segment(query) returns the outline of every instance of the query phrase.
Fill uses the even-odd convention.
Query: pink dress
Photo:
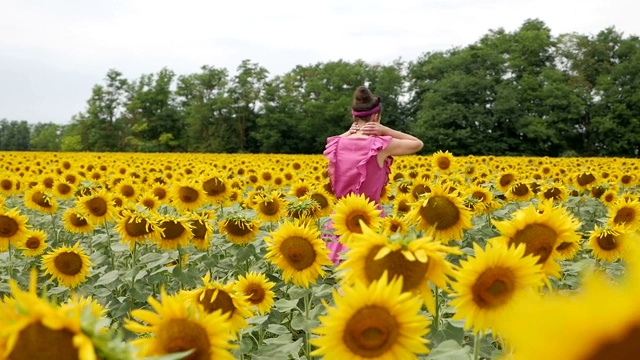
[[[327,143],[323,154],[329,160],[328,171],[333,191],[337,200],[351,193],[358,195],[364,194],[371,200],[375,202],[381,211],[380,198],[383,189],[388,182],[393,161],[392,157],[387,157],[382,167],[378,165],[377,156],[378,152],[386,148],[393,138],[389,136],[349,137],[334,136],[327,139]],[[324,233],[323,238],[328,241],[326,246],[331,250],[330,257],[335,264],[340,262],[339,255],[347,248],[338,241],[338,236]],[[327,224],[327,230],[333,230],[331,220]],[[385,216],[383,211],[380,216]]]

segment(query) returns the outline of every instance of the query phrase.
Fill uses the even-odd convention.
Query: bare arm
[[[413,136],[390,128],[377,123],[370,122],[366,124],[362,129],[362,133],[366,135],[391,136],[393,138],[387,147],[379,153],[379,159],[381,156],[383,160],[388,156],[413,154],[422,149],[423,143],[421,140]]]

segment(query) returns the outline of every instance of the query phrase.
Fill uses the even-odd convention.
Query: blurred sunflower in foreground
[[[368,285],[358,281],[352,286],[342,287],[342,297],[334,289],[333,296],[335,307],[327,306],[327,315],[319,317],[321,325],[312,331],[320,336],[310,341],[318,348],[311,355],[322,356],[327,359],[417,359],[419,354],[427,354],[429,350],[426,345],[428,341],[425,337],[429,330],[429,320],[426,315],[420,313],[422,302],[407,292],[403,292],[402,278],[388,282],[388,276],[384,273],[381,278]]]

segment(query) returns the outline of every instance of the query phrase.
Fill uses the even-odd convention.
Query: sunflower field
[[[640,353],[640,255],[639,251],[640,201],[638,196],[640,160],[621,158],[546,158],[474,156],[459,157],[440,151],[432,155],[396,157],[379,206],[362,196],[350,195],[339,200],[333,196],[322,155],[268,155],[0,152],[0,359],[159,359],[629,359]]]

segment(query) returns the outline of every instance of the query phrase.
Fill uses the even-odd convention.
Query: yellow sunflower
[[[620,360],[635,359],[640,351],[640,314],[638,310],[637,295],[638,283],[625,281],[621,284],[613,284],[610,280],[590,273],[585,279],[576,293],[568,294],[553,293],[543,296],[530,296],[519,301],[508,313],[508,318],[501,327],[503,339],[513,351],[511,357],[521,360],[538,359],[589,360]],[[608,303],[612,306],[602,306]]]
[[[150,189],[149,191],[162,203],[164,203],[168,202],[168,194],[169,192],[166,185],[164,184],[154,184]]]
[[[501,235],[493,238],[488,241],[501,242],[509,246],[516,246],[522,243],[526,246],[525,255],[531,254],[537,257],[537,262],[542,265],[545,274],[557,277],[560,275],[560,265],[555,261],[564,257],[556,250],[560,245],[566,243],[580,243],[581,236],[578,232],[581,223],[561,206],[554,207],[552,201],[547,201],[540,204],[539,210],[533,204],[517,211],[513,214],[511,220],[500,221],[492,220]]]
[[[277,266],[283,273],[283,280],[287,282],[292,282],[297,285],[303,287],[308,288],[310,283],[316,283],[318,276],[324,277],[325,273],[321,266],[327,266],[332,264],[328,256],[329,252],[324,241],[320,239],[320,234],[318,230],[307,224],[297,221],[294,222],[286,221],[279,225],[278,229],[270,234],[272,236],[264,239],[268,246],[268,251],[264,258]]]
[[[224,285],[216,281],[211,281],[211,274],[207,273],[202,279],[204,284],[202,288],[189,291],[184,291],[180,294],[186,302],[190,302],[200,307],[207,313],[220,313],[231,326],[231,331],[236,333],[248,325],[246,319],[252,316],[251,306],[247,301],[246,296],[237,294],[233,290],[233,283]]]
[[[532,190],[530,186],[532,186],[525,181],[515,181],[505,194],[507,200],[512,201],[516,201],[525,202],[530,200],[535,195]]]
[[[118,183],[113,190],[115,194],[119,195],[123,198],[128,202],[135,202],[140,192],[139,188],[140,186],[136,183],[135,183],[133,179],[126,179],[119,182]]]
[[[23,249],[22,252],[25,256],[30,257],[34,257],[39,255],[43,253],[47,246],[46,240],[47,238],[47,234],[45,231],[38,229],[28,231],[28,233],[25,242],[19,247]]]
[[[319,214],[321,210],[319,205],[316,201],[309,198],[303,197],[294,202],[289,203],[287,204],[286,215],[291,218],[298,220],[305,223],[317,219]]]
[[[412,208],[412,204],[414,201],[412,195],[399,193],[401,194],[397,194],[393,201],[394,215],[398,216],[405,215],[410,212]]]
[[[465,193],[467,197],[464,201],[465,204],[468,209],[475,213],[488,213],[492,210],[494,206],[493,201],[493,195],[489,188],[478,185],[474,185],[465,190]]]
[[[58,206],[57,201],[47,193],[50,191],[42,185],[38,185],[28,190],[24,194],[24,202],[26,207],[33,210],[36,210],[44,214],[52,214],[57,212]]]
[[[605,191],[599,199],[604,204],[608,207],[612,205],[617,201],[618,197],[618,190],[612,189],[610,189]]]
[[[433,235],[436,239],[446,243],[452,240],[457,240],[462,238],[464,230],[472,228],[471,217],[472,213],[465,207],[461,198],[453,194],[449,193],[449,188],[434,184],[431,187],[431,192],[422,195],[421,200],[414,204],[412,209],[407,216],[409,221],[416,222],[418,230],[433,231]]]
[[[569,195],[569,192],[563,184],[559,183],[553,183],[547,184],[542,185],[540,190],[537,195],[541,201],[550,200],[558,203],[562,203],[566,202]]]
[[[87,217],[78,212],[76,208],[69,208],[63,213],[62,218],[64,228],[68,231],[72,233],[87,233],[93,231],[94,227],[93,224],[87,221]]]
[[[151,212],[156,212],[159,207],[161,203],[160,199],[155,196],[152,191],[148,191],[144,193],[143,193],[139,196],[136,203],[143,207],[147,210]]]
[[[274,304],[275,293],[271,290],[276,284],[270,281],[269,281],[263,273],[249,272],[244,275],[239,275],[234,284],[234,290],[242,296],[246,297],[248,303],[257,308],[258,311],[261,315],[270,312],[272,307]]]
[[[50,251],[42,257],[42,266],[47,274],[51,274],[53,278],[57,280],[59,284],[63,285],[69,288],[73,288],[84,282],[93,264],[82,248],[79,247],[79,241],[72,247],[68,247],[64,245],[60,248]]]
[[[153,242],[160,240],[160,227],[155,222],[136,210],[128,208],[122,210],[121,215],[114,228],[115,231],[120,234],[122,243],[129,243],[131,250],[136,243],[144,243],[147,239]]]
[[[383,233],[384,232],[391,234],[397,233],[401,235],[406,235],[409,231],[409,226],[406,222],[403,217],[393,216],[388,216],[383,219],[382,224]]]
[[[252,203],[257,215],[262,221],[269,222],[278,222],[286,210],[286,204],[281,193],[278,191],[272,191],[268,193],[262,192],[254,197]]]
[[[630,231],[622,225],[617,225],[612,227],[606,226],[601,228],[595,225],[594,230],[590,232],[589,239],[587,247],[591,249],[594,257],[598,260],[612,262],[623,257],[629,242],[635,242],[639,241],[637,231]]]
[[[95,191],[88,195],[80,197],[76,201],[76,205],[81,213],[85,215],[86,219],[94,225],[102,225],[109,221],[111,221],[114,217],[115,210],[109,192],[105,189],[101,189],[96,191]]]
[[[389,238],[385,233],[381,234],[370,229],[365,226],[362,234],[357,235],[351,248],[346,252],[346,260],[338,266],[339,275],[348,285],[360,281],[369,284],[381,278],[386,273],[390,279],[403,278],[402,287],[403,291],[420,294],[429,311],[435,314],[435,302],[429,282],[442,289],[446,289],[454,268],[446,259],[447,255],[462,255],[457,247],[446,246],[430,237],[415,239],[405,238],[397,235]]]
[[[362,234],[362,229],[360,223],[361,220],[366,226],[375,230],[379,230],[382,222],[380,217],[381,211],[376,206],[374,202],[369,200],[364,194],[358,195],[351,194],[339,199],[334,209],[336,211],[331,216],[336,235],[340,236],[339,241],[344,244],[350,244],[354,234]]]
[[[178,249],[179,246],[184,247],[188,246],[189,241],[193,236],[192,228],[189,222],[186,218],[165,215],[161,215],[156,213],[153,220],[159,230],[160,234],[157,240],[157,246],[161,249]]]
[[[206,251],[210,246],[211,242],[211,238],[213,235],[213,227],[210,223],[207,216],[200,214],[193,214],[188,220],[191,227],[193,236],[191,239],[191,241],[198,250]]]
[[[598,181],[598,177],[597,174],[592,173],[588,171],[582,171],[576,173],[572,175],[571,180],[574,186],[578,189],[582,191],[588,189]]]
[[[447,174],[451,172],[454,168],[454,159],[453,154],[448,151],[442,152],[441,150],[436,152],[431,156],[432,162],[432,167],[435,171],[443,174]]]
[[[54,196],[60,199],[65,200],[69,199],[73,197],[76,191],[76,185],[72,184],[60,180],[56,180],[53,185],[52,189]]]
[[[536,290],[544,285],[544,276],[541,265],[537,263],[537,258],[530,255],[525,256],[525,246],[521,244],[517,246],[507,247],[504,243],[489,243],[484,251],[477,243],[473,243],[475,256],[462,260],[459,268],[454,276],[456,280],[452,283],[453,299],[449,304],[455,308],[453,319],[465,321],[465,329],[472,329],[474,333],[485,332],[490,329],[496,330],[495,327],[504,315],[509,306],[513,305],[515,298],[521,296],[523,291],[531,289]]]
[[[630,200],[620,199],[609,208],[608,221],[609,225],[624,225],[633,230],[639,229],[640,223],[640,202],[636,200]]]
[[[255,240],[255,236],[259,230],[259,222],[242,213],[233,213],[229,214],[225,214],[225,218],[219,222],[218,227],[221,234],[226,234],[226,238],[231,242],[238,244],[247,244]]]
[[[312,186],[307,180],[303,179],[299,179],[298,181],[293,183],[290,188],[289,195],[301,198],[309,191],[311,190]]]
[[[305,198],[308,198],[318,203],[319,209],[317,213],[317,217],[322,217],[331,214],[334,206],[334,196],[329,194],[325,190],[318,186],[315,186],[306,193]]]
[[[132,345],[137,348],[138,356],[159,356],[194,350],[188,357],[192,360],[212,360],[223,359],[234,360],[234,356],[229,351],[235,347],[230,343],[233,339],[230,322],[220,312],[208,313],[201,308],[184,302],[181,297],[167,295],[163,288],[160,302],[149,296],[148,302],[156,312],[144,309],[131,310],[131,317],[141,322],[139,323],[126,318],[124,327],[134,333],[143,334],[140,338],[131,341]]]
[[[427,181],[423,180],[417,180],[412,183],[410,191],[410,194],[412,198],[412,201],[416,201],[419,200],[421,195],[423,194],[430,193],[431,189],[430,185]]]
[[[385,274],[381,279],[367,285],[361,282],[342,288],[343,296],[338,295],[337,291],[332,292],[336,307],[327,306],[327,315],[319,317],[321,325],[311,331],[320,336],[310,341],[318,348],[312,352],[312,356],[322,356],[326,359],[417,359],[419,354],[427,354],[429,350],[426,345],[429,341],[424,337],[429,331],[429,320],[425,315],[420,313],[422,302],[403,290],[402,280],[398,279],[388,282]]]
[[[202,185],[193,180],[183,180],[185,181],[175,182],[172,186],[169,193],[169,200],[174,207],[180,211],[194,211],[207,204],[209,200],[202,189]]]
[[[97,356],[93,342],[84,332],[79,314],[69,314],[65,308],[58,308],[46,300],[39,297],[36,293],[36,281],[33,275],[28,292],[20,290],[14,281],[10,279],[10,288],[14,301],[4,302],[4,306],[0,305],[0,358],[5,359],[25,359],[96,360]]]
[[[218,204],[226,197],[230,194],[231,188],[227,181],[225,177],[220,174],[216,173],[208,173],[201,176],[201,184],[202,189],[209,200],[214,202],[214,204]]]
[[[512,171],[506,171],[501,173],[496,177],[495,181],[495,185],[497,189],[504,193],[506,193],[512,185],[516,182],[517,178],[517,174]]]
[[[0,251],[4,251],[7,250],[10,244],[17,246],[25,241],[28,235],[27,226],[28,218],[20,213],[17,209],[7,210],[0,207]]]

